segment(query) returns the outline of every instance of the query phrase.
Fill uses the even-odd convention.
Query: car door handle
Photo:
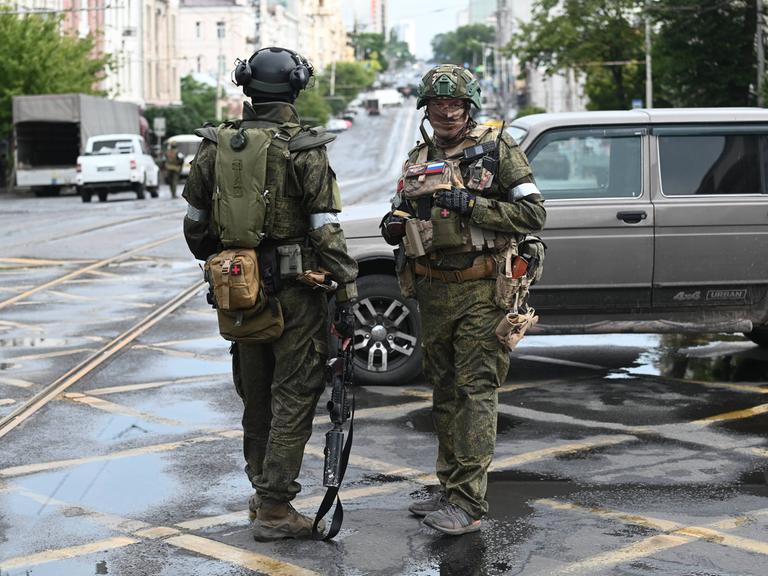
[[[623,211],[617,213],[617,219],[622,220],[627,223],[635,224],[647,218],[647,215],[645,211]]]

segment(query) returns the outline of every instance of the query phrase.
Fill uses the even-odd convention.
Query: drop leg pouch
[[[260,297],[260,303],[252,308],[238,311],[228,311],[217,309],[219,328],[220,333],[223,338],[230,341],[252,343],[267,343],[276,341],[282,335],[284,328],[284,320],[280,303],[277,298],[271,296],[268,303],[266,297]]]

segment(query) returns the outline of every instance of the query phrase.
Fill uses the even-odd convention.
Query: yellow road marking
[[[93,260],[57,260],[41,259],[29,258],[7,257],[0,257],[0,262],[4,262],[16,264],[27,264],[33,266],[67,265],[88,263],[89,262],[93,262]]]
[[[273,576],[320,576],[318,573],[287,562],[280,561],[267,556],[194,535],[181,535],[166,539],[165,542],[180,548],[245,568]]]
[[[137,543],[140,541],[127,537],[121,536],[55,550],[51,550],[25,556],[18,557],[0,561],[0,569],[7,571],[20,567],[40,564],[55,561],[68,559],[93,553],[116,549]]]
[[[65,282],[76,277],[107,265],[118,260],[163,244],[179,237],[178,233],[171,236],[145,244],[134,249],[109,258],[97,261],[83,268],[73,271],[58,278],[32,288],[10,298],[0,302],[0,310],[18,302],[36,293]]]
[[[13,404],[17,401],[16,400],[8,398],[4,399],[0,399],[0,406],[4,406]]]
[[[0,469],[0,478],[6,478],[80,465],[143,455],[169,451],[201,443],[218,441],[222,440],[223,435],[206,435],[175,442],[153,445],[120,451],[97,456],[63,460],[16,466]]]
[[[0,326],[18,328],[31,331],[41,332],[45,332],[47,330],[45,328],[39,325],[35,325],[5,320],[0,320]]]
[[[125,416],[137,418],[150,422],[173,426],[184,427],[185,423],[174,419],[166,418],[143,412],[102,399],[79,393],[65,393],[63,396],[69,400],[95,408],[104,411]]]
[[[689,424],[698,425],[708,425],[713,423],[748,418],[768,413],[768,404],[763,404],[749,408],[716,415],[693,421]]]
[[[134,535],[148,539],[158,539],[180,534],[178,530],[173,528],[159,526],[161,527],[155,527],[138,530],[134,532]]]
[[[515,355],[514,358],[545,363],[560,365],[598,370],[609,370],[608,367],[592,364],[578,362],[542,356],[526,354]]]
[[[33,383],[28,381],[14,378],[4,377],[0,377],[0,384],[5,384],[11,386],[22,388],[28,388],[34,385]]]
[[[625,547],[593,556],[552,572],[553,575],[582,574],[591,574],[600,569],[641,558],[650,556],[662,551],[699,540],[703,540],[758,554],[768,555],[768,543],[748,538],[727,534],[714,529],[732,529],[754,520],[755,517],[768,515],[768,509],[756,510],[743,515],[718,521],[705,527],[695,526],[684,526],[677,522],[615,511],[598,507],[585,507],[577,504],[547,499],[541,499],[534,502],[553,509],[580,512],[629,524],[639,525],[668,533],[647,538]]]
[[[231,380],[231,373],[216,373],[210,375],[186,377],[176,379],[137,384],[107,387],[99,388],[88,390],[88,395],[95,396],[107,395],[120,393],[137,391],[167,386],[177,384],[182,384],[202,382],[209,382],[214,383],[226,378]]]
[[[210,356],[191,351],[183,350],[179,350],[162,346],[155,344],[142,344],[134,346],[135,349],[148,350],[161,352],[169,356],[191,358],[213,362],[229,362],[229,358],[223,358],[220,356]]]
[[[627,435],[618,435],[614,436],[602,436],[586,442],[571,443],[532,451],[520,454],[497,459],[491,463],[490,471],[496,471],[522,465],[528,463],[566,454],[571,454],[577,452],[636,441],[638,437]]]
[[[20,361],[37,360],[51,358],[61,357],[83,353],[94,352],[94,350],[89,348],[78,348],[76,349],[62,350],[50,352],[20,356],[10,358],[11,361]]]
[[[764,386],[745,384],[718,382],[711,382],[692,380],[688,380],[665,377],[659,377],[663,381],[671,381],[687,384],[693,384],[705,387],[724,389],[741,392],[761,394],[768,394],[768,386]]]
[[[424,470],[420,470],[413,468],[396,466],[384,461],[360,456],[350,453],[349,464],[351,466],[384,473],[397,476],[419,476],[425,474]],[[324,459],[324,448],[308,444],[305,448],[305,455],[309,455]]]

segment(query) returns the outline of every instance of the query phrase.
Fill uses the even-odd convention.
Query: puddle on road
[[[632,365],[612,372],[608,375],[608,379],[625,378],[629,375],[645,374],[709,382],[748,382],[763,383],[768,382],[768,350],[762,349],[736,335],[720,334],[663,334],[657,336],[657,343],[651,346],[635,360]]]
[[[4,362],[0,362],[0,370],[11,370],[15,368],[16,368],[17,364]]]

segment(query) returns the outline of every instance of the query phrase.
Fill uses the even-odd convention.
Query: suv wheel
[[[760,326],[753,328],[752,332],[745,333],[745,336],[761,347],[768,348],[768,326]]]
[[[420,319],[416,300],[402,298],[396,277],[378,274],[360,277],[357,281],[358,291],[358,301],[354,309],[357,322],[354,345],[355,359],[355,378],[361,385],[403,385],[418,375],[421,371]]]

